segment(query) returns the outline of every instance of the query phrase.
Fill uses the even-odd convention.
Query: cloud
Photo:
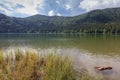
[[[6,13],[8,15],[12,13],[12,12],[0,6],[0,12],[2,13]]]
[[[57,13],[57,16],[61,16],[61,14],[59,13]]]
[[[66,5],[65,6],[66,11],[68,11],[68,17],[69,15],[72,16],[78,15],[83,13],[83,11],[80,7],[79,9],[79,5],[82,0],[66,0],[66,2],[62,4]]]
[[[79,8],[80,8],[84,10],[88,11],[96,9],[102,9],[106,8],[119,7],[120,5],[120,0],[84,0],[80,2]]]
[[[65,6],[67,10],[71,9],[71,8],[70,4],[66,4]]]
[[[58,0],[55,2],[58,4],[60,4],[60,1]]]
[[[40,12],[37,11],[37,8],[41,9],[39,8],[43,9],[42,8],[44,5],[44,0],[5,0],[7,1],[2,0],[0,3],[3,4],[6,8],[7,6],[7,9],[9,12],[14,13],[19,13],[23,14],[32,15],[40,13]],[[2,9],[7,15],[7,11],[6,12],[5,8],[3,9],[2,7]],[[10,14],[9,13],[9,15],[10,15]]]
[[[19,4],[18,4],[14,7],[17,8],[25,8],[23,5]]]
[[[51,10],[48,12],[48,16],[54,16],[55,14],[53,10]]]
[[[59,13],[57,13],[52,10],[51,9],[48,13],[48,16],[61,16],[61,14]]]
[[[21,8],[17,9],[17,12],[26,14],[31,15],[38,14],[38,11],[34,8],[32,7],[28,8],[24,7],[26,8]]]
[[[25,17],[37,14],[39,14],[53,16],[55,15],[60,16],[73,16],[81,14],[87,12],[91,10],[97,9],[101,9],[115,7],[120,7],[120,0],[0,0],[0,13],[7,14],[5,15],[17,17],[21,16],[20,17],[24,16]]]

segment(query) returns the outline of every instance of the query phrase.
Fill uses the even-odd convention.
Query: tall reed
[[[32,51],[26,51],[23,55],[19,49],[18,50],[14,50],[14,54],[11,52],[10,51],[7,55],[6,53],[6,57],[3,57],[3,54],[4,53],[0,52],[0,80],[71,80],[73,79],[72,72],[73,74],[72,64],[70,60],[68,59],[70,58],[64,57],[64,58],[60,55],[56,54],[40,55],[39,56],[36,52]]]
[[[23,53],[23,52],[19,50],[21,49],[16,49],[13,51],[8,53],[4,56],[3,57],[3,52],[0,51],[0,80],[96,80],[96,79],[88,75],[81,75],[76,77],[76,75],[74,73],[73,67],[71,62],[68,56],[64,57],[58,54],[48,54],[44,55],[42,54],[38,54],[37,52],[30,50],[25,51],[25,53]],[[101,80],[100,78],[99,80]]]

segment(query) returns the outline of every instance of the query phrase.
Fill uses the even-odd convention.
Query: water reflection
[[[89,51],[91,53],[95,54],[112,55],[112,56],[115,55],[120,55],[119,52],[120,54],[120,41],[119,43],[120,39],[120,36],[116,36],[104,35],[105,36],[101,35],[73,35],[75,34],[68,35],[58,34],[60,35],[44,34],[0,34],[0,49],[4,48],[20,46],[30,46],[34,48],[43,48],[41,49],[50,48],[55,48],[59,47],[64,48],[75,48],[79,50],[83,49]]]

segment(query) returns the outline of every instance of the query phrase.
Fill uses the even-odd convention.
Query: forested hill
[[[21,18],[9,17],[3,14],[0,14],[0,33],[103,33],[103,34],[107,33],[107,34],[111,33],[115,34],[120,33],[120,8],[107,8],[109,9],[98,10],[94,10],[84,14],[72,17],[53,16],[51,16],[53,17],[41,15],[36,15],[24,18]]]

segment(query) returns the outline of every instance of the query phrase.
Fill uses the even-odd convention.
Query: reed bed
[[[25,52],[24,55],[19,49],[15,49],[17,50],[14,50],[14,53],[10,52],[4,56],[4,53],[2,52],[0,52],[0,80],[96,80],[89,76],[74,77],[74,72],[72,64],[69,58],[68,57],[64,57],[58,54],[46,54],[48,55],[39,54],[35,52],[30,50]]]
[[[73,73],[72,64],[68,57],[63,58],[63,57],[57,54],[39,55],[35,52],[31,51],[26,51],[23,55],[19,49],[14,51],[14,54],[12,53],[11,52],[4,57],[2,52],[0,52],[0,80],[72,80],[73,77],[72,74]]]

